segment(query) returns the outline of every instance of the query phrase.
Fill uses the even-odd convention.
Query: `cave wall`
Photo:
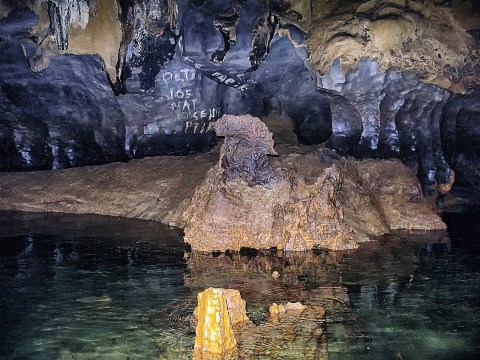
[[[32,170],[55,169],[113,162],[126,160],[124,148],[125,128],[125,118],[109,85],[101,61],[95,55],[64,55],[51,59],[49,68],[34,74],[28,66],[27,58],[34,55],[37,47],[26,39],[32,26],[39,20],[32,11],[15,11],[8,17],[0,20],[0,170]]]
[[[217,141],[210,125],[223,114],[251,114],[259,117],[273,111],[292,119],[298,140],[307,145],[324,143],[341,154],[362,157],[400,158],[406,165],[418,166],[418,176],[427,195],[438,185],[450,181],[451,169],[455,171],[457,188],[478,194],[479,175],[478,158],[480,53],[480,3],[469,0],[388,1],[310,0],[277,1],[271,0],[107,0],[59,0],[14,2],[2,0],[0,8],[0,95],[2,112],[0,118],[1,170],[56,169],[159,155],[186,155],[209,150]]]

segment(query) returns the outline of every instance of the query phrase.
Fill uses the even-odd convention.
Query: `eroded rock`
[[[288,303],[284,305],[273,304],[271,308],[281,308],[280,313],[271,312],[265,323],[255,327],[251,326],[245,328],[238,332],[238,337],[242,353],[248,358],[252,358],[260,354],[272,358],[286,359],[290,358],[301,359],[328,359],[327,346],[327,338],[325,328],[325,308],[315,305],[304,305],[300,303]]]
[[[390,230],[437,230],[446,229],[446,225],[437,214],[433,212],[426,201],[422,197],[422,193],[417,181],[410,169],[402,164],[397,160],[386,160],[380,161],[366,160],[356,162],[356,166],[363,186],[370,194],[372,201],[376,206]]]
[[[273,147],[274,143],[273,138],[267,127],[260,119],[247,115],[241,116],[225,115],[220,119],[214,123],[212,127],[218,136],[225,136],[225,141],[220,150],[220,164],[223,170],[224,181],[232,181],[238,178],[245,180],[250,186],[257,185],[265,185],[282,177],[281,170],[273,168],[268,160],[267,155],[278,155]]]
[[[275,248],[290,251],[301,251],[319,248],[336,249],[334,250],[357,248],[357,243],[394,230],[405,229],[429,230],[444,229],[445,225],[424,199],[414,173],[398,160],[376,160],[366,161],[346,160],[328,149],[322,149],[312,153],[283,155],[278,162],[282,167],[274,168],[265,154],[273,152],[271,136],[264,124],[252,117],[224,116],[218,124],[219,131],[226,136],[218,165],[209,170],[205,180],[196,190],[191,202],[182,215],[185,222],[185,241],[192,245],[192,250],[207,251],[239,250],[244,247],[258,249]],[[252,130],[246,131],[248,123]],[[263,181],[252,181],[259,178]]]
[[[342,69],[345,73],[349,70],[357,68],[362,58],[376,59],[384,71],[394,68],[410,71],[416,71],[427,83],[433,83],[456,92],[463,92],[479,81],[480,72],[473,70],[478,62],[478,46],[470,32],[479,26],[480,10],[476,1],[453,2],[451,7],[439,6],[437,1],[392,1],[382,0],[360,1],[346,3],[338,1],[323,1],[311,1],[313,8],[310,29],[311,34],[310,47],[315,68],[322,74],[327,73],[332,63],[337,59],[341,60]]]
[[[336,164],[332,164],[308,179],[286,170],[272,167],[265,154],[274,152],[270,134],[260,120],[249,116],[241,117],[228,116],[221,119],[218,128],[227,137],[221,151],[221,157],[218,165],[209,171],[205,180],[196,191],[191,203],[182,216],[186,222],[185,233],[185,241],[191,244],[194,250],[205,251],[220,250],[239,250],[243,247],[266,249],[273,247],[280,249],[301,251],[319,247],[334,249],[356,248],[351,231],[343,222],[343,210],[336,205],[336,195],[341,183],[342,176]],[[246,131],[248,125],[251,131]]]
[[[325,308],[315,305],[304,305],[300,302],[281,304],[274,303],[270,308],[270,315],[265,322],[257,326],[249,322],[245,314],[245,303],[242,299],[238,290],[231,289],[209,288],[198,294],[198,307],[195,311],[198,319],[193,355],[193,359],[215,360],[238,359],[241,353],[241,358],[251,358],[264,355],[274,358],[289,358],[294,355],[296,359],[327,359],[325,324]]]

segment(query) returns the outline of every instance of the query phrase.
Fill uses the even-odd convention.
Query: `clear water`
[[[327,327],[328,359],[480,359],[480,228],[479,209],[444,215],[449,228],[448,233],[402,234],[382,238],[351,252],[291,254],[270,253],[261,255],[249,253],[221,255],[186,253],[181,237],[174,231],[152,222],[102,217],[12,213],[0,212],[0,359],[189,359],[195,337],[188,318],[195,306],[196,292],[211,286],[232,287],[240,290],[248,305],[247,313],[259,325],[265,320],[268,306],[273,302],[294,301],[323,305],[327,310]],[[280,281],[273,281],[270,275],[276,269],[281,275]],[[265,354],[257,354],[260,359],[272,358]]]

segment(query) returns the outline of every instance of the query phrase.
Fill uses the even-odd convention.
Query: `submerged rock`
[[[226,293],[232,290],[210,288],[198,294],[197,323],[193,359],[203,359],[203,353],[223,356],[237,347],[237,342],[234,335],[231,317],[228,306]]]
[[[196,309],[198,319],[193,356],[194,360],[223,360],[244,358],[248,359],[260,356],[266,356],[273,358],[317,359],[327,359],[327,346],[325,329],[325,310],[322,306],[310,305],[306,306],[300,303],[273,304],[270,309],[274,309],[264,323],[257,326],[251,323],[245,315],[245,303],[242,299],[238,290],[231,289],[209,288],[198,294],[198,309]],[[241,319],[237,319],[239,309],[241,314]],[[235,302],[241,305],[231,305]]]

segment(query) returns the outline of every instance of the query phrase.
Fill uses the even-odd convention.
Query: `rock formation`
[[[0,3],[0,57],[10,59],[0,63],[0,98],[5,99],[0,124],[0,140],[7,154],[0,158],[0,170],[54,169],[161,155],[188,155],[209,150],[216,144],[211,124],[224,114],[263,116],[274,111],[293,120],[295,133],[302,144],[311,145],[324,143],[341,154],[364,158],[398,158],[409,166],[416,166],[424,195],[428,195],[448,184],[453,170],[456,176],[453,192],[479,198],[478,118],[479,114],[479,29],[480,9],[477,1],[405,1],[367,0],[354,2],[313,0],[278,1],[238,0],[227,2],[196,0],[121,0],[89,1],[83,0],[9,1]],[[86,126],[74,116],[82,111],[66,111],[77,100],[85,113],[81,116],[88,124],[104,117],[106,108],[116,124]],[[45,92],[62,94],[58,97],[45,96],[40,105],[29,99]],[[62,110],[53,112],[35,111],[38,107]],[[22,70],[9,77],[13,65]],[[92,66],[78,65],[86,58]],[[32,81],[39,85],[31,90]]]
[[[185,226],[185,241],[191,244],[193,249],[198,251],[227,250],[239,250],[243,247],[266,249],[274,247],[279,249],[301,251],[321,247],[335,249],[355,248],[351,231],[343,222],[342,208],[336,206],[336,195],[340,185],[342,176],[335,164],[327,168],[308,181],[295,174],[288,174],[286,170],[272,167],[267,158],[266,153],[274,153],[272,135],[259,119],[249,116],[232,116],[224,115],[213,127],[227,137],[221,149],[220,163],[209,171],[205,180],[196,191],[191,203],[184,213]]]
[[[219,163],[223,171],[223,181],[227,182],[242,178],[249,186],[258,185],[267,185],[273,182],[279,181],[282,177],[282,173],[280,169],[274,169],[268,160],[267,155],[278,155],[273,148],[274,144],[272,135],[265,124],[259,119],[248,115],[242,116],[224,115],[222,118],[215,122],[212,127],[217,135],[225,138],[224,143],[220,150],[220,159]]]
[[[242,352],[246,358],[253,358],[259,355],[263,355],[273,359],[287,359],[291,358],[300,359],[328,359],[327,344],[327,337],[325,329],[325,310],[322,306],[312,305],[306,306],[302,304],[298,303],[294,305],[278,305],[285,311],[279,315],[271,313],[264,324],[256,327],[248,327],[239,332],[238,338]]]
[[[312,305],[306,306],[300,303],[274,304],[270,307],[270,315],[266,322],[257,326],[249,322],[245,314],[245,303],[237,290],[210,288],[198,294],[198,307],[195,311],[197,320],[195,343],[193,353],[193,359],[200,360],[211,360],[215,359],[222,360],[257,357],[268,354],[272,358],[289,358],[295,353],[295,358],[304,359],[327,359],[325,324],[325,310],[320,306]]]
[[[125,131],[125,118],[114,95],[111,91],[101,63],[97,57],[92,55],[73,56],[69,55],[52,58],[48,68],[38,73],[32,73],[26,62],[26,56],[34,55],[36,47],[30,42],[19,41],[37,20],[32,12],[13,13],[10,18],[0,19],[0,112],[0,171],[25,170],[57,169],[127,160],[124,147]]]
[[[275,154],[272,138],[266,127],[260,120],[250,116],[241,117],[225,115],[213,126],[220,135],[227,136],[221,148],[219,163],[208,172],[205,180],[196,190],[191,202],[183,214],[185,224],[185,241],[198,251],[214,251],[239,250],[244,247],[259,249],[275,248],[290,251],[302,251],[317,248],[324,248],[337,250],[355,248],[357,242],[391,231],[401,229],[444,229],[445,225],[423,200],[417,182],[408,169],[398,161],[346,161],[329,150],[324,149],[312,154],[282,156],[279,161],[285,168],[272,167],[266,154]],[[341,186],[344,178],[350,179],[347,186]],[[350,213],[345,217],[344,208]],[[345,202],[343,207],[340,198]]]
[[[237,347],[237,342],[233,331],[232,322],[230,317],[226,294],[228,290],[210,288],[198,294],[198,307],[196,311],[197,317],[196,335],[194,349],[194,358],[202,359],[202,353],[207,353],[219,355],[223,357],[230,351]],[[233,298],[231,293],[230,298]]]
[[[423,81],[435,84],[455,92],[463,92],[473,87],[479,81],[478,62],[478,43],[475,36],[480,18],[480,10],[478,3],[466,1],[443,2],[439,1],[398,1],[376,0],[352,2],[348,4],[322,0],[312,1],[311,34],[310,48],[312,52],[312,61],[321,74],[325,74],[336,59],[340,60],[344,74],[349,70],[358,68],[361,59],[373,59],[378,61],[383,72],[394,68],[406,71],[414,71],[421,75]],[[319,22],[324,26],[316,26]]]

